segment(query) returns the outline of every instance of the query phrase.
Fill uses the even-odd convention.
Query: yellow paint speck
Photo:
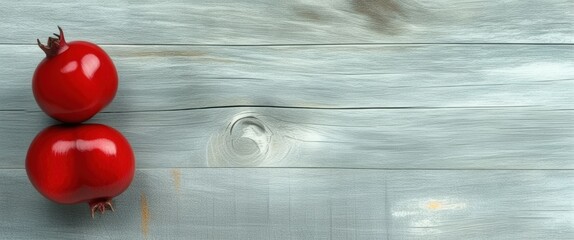
[[[172,169],[171,173],[173,182],[175,187],[176,191],[179,192],[181,187],[181,173],[179,169]]]
[[[444,205],[440,202],[435,200],[432,200],[428,202],[426,206],[428,208],[426,209],[433,210],[438,210],[442,208],[443,206]]]
[[[149,230],[149,225],[150,217],[149,208],[146,196],[144,193],[142,193],[140,199],[141,219],[141,229],[144,236],[144,239],[147,239],[148,234]]]

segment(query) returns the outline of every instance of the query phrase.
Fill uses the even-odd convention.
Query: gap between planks
[[[410,106],[400,106],[392,107],[394,106],[382,107],[315,107],[295,106],[261,105],[224,105],[222,106],[211,106],[187,108],[168,109],[146,110],[137,110],[115,111],[103,111],[100,113],[109,113],[113,114],[117,113],[121,114],[126,113],[142,113],[165,112],[170,112],[189,111],[198,110],[221,109],[246,108],[260,108],[283,109],[292,109],[315,110],[429,110],[438,109],[442,110],[455,109],[459,110],[462,109],[494,109],[517,108],[544,108],[544,105],[512,105],[490,106],[460,106],[438,107]],[[0,112],[14,112],[37,113],[42,112],[39,110],[11,109],[0,109]],[[568,110],[574,110],[574,109],[545,109],[548,110],[559,110],[563,111]]]
[[[176,43],[172,44],[168,43],[156,43],[152,44],[132,43],[96,43],[101,46],[179,46],[202,47],[288,47],[311,46],[399,46],[403,45],[408,46],[421,46],[432,45],[436,46],[447,45],[499,45],[526,46],[574,46],[574,43],[527,43],[529,42],[496,43],[482,42],[484,43],[462,42],[448,42],[444,43],[422,42],[418,42],[414,43],[310,43],[278,44],[190,44]],[[0,46],[4,45],[7,46],[36,46],[38,43],[0,43]]]
[[[233,170],[242,169],[248,170],[261,169],[288,169],[311,170],[360,170],[383,171],[518,171],[516,172],[525,171],[574,171],[574,168],[379,168],[343,167],[204,167],[201,166],[197,167],[154,167],[136,168],[137,171],[169,170],[170,169],[196,169],[200,170],[229,169],[235,169]],[[1,168],[0,166],[0,171],[9,170],[23,170],[26,168]]]

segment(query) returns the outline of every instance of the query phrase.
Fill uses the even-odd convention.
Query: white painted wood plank
[[[459,42],[488,43],[574,43],[574,2],[567,0],[514,0],[502,1],[492,0],[484,1],[462,0],[458,1],[442,0],[388,0],[384,1],[364,0],[344,0],[322,1],[307,0],[289,1],[262,1],[258,0],[242,1],[222,0],[210,1],[188,0],[152,1],[113,1],[91,0],[78,2],[55,0],[48,2],[36,0],[23,2],[4,0],[0,9],[2,36],[0,43],[23,43],[34,44],[36,38],[49,36],[57,24],[63,26],[71,39],[82,38],[100,43],[119,44],[290,44],[398,42],[405,43],[421,42],[430,43]]]
[[[115,61],[120,77],[120,86],[115,101],[104,111],[140,111],[178,109],[236,105],[264,105],[298,107],[343,108],[364,107],[449,107],[504,106],[543,106],[551,108],[570,108],[574,99],[574,48],[570,46],[449,45],[377,45],[373,46],[340,46],[248,47],[144,46],[109,46],[105,48]],[[20,46],[0,46],[0,64],[10,71],[0,71],[0,110],[13,109],[39,111],[31,92],[31,79],[36,66],[44,56],[37,46]]]
[[[307,109],[240,108],[179,111],[99,114],[91,121],[107,124],[123,132],[133,145],[137,159],[137,166],[141,168],[167,167],[287,167],[384,168],[483,169],[574,169],[574,143],[574,110],[552,110],[532,108],[406,109],[374,110],[329,110]],[[44,127],[52,123],[47,116],[39,112],[30,113],[6,111],[0,113],[0,168],[22,168],[27,148],[34,136]]]
[[[123,1],[41,2],[36,0],[23,2],[2,1],[0,28],[6,32],[0,42],[0,64],[6,69],[0,76],[0,239],[178,239],[574,239],[573,135],[574,48],[573,2],[568,0],[450,1],[444,0],[372,1],[368,0],[304,1]],[[85,206],[59,206],[46,201],[30,186],[23,169],[26,148],[36,133],[52,122],[39,112],[30,93],[30,77],[43,54],[33,45],[35,37],[45,38],[57,25],[65,27],[69,39],[86,39],[103,44],[117,64],[121,77],[120,92],[111,107],[91,121],[106,123],[124,132],[136,149],[139,170],[133,186],[115,202],[118,211],[92,221]],[[185,109],[246,105],[294,107],[299,109],[250,107],[192,110]],[[361,43],[438,43],[442,44],[369,45]],[[386,108],[374,109],[321,110],[306,108]],[[274,167],[278,168],[208,168],[204,167]],[[490,43],[473,45],[451,43]]]
[[[572,220],[574,209],[574,192],[571,187],[574,182],[573,171],[448,171],[407,171],[320,169],[161,169],[139,170],[131,187],[115,200],[116,211],[91,220],[87,205],[62,206],[52,203],[40,196],[29,183],[24,170],[0,170],[0,202],[3,206],[0,210],[0,238],[7,239],[117,239],[322,239],[499,239],[503,240],[526,239],[572,239],[574,235]]]

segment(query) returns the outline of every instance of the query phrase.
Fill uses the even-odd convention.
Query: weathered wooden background
[[[2,1],[0,9],[0,177],[0,239],[467,239],[574,239],[574,40],[574,2],[570,0],[459,0],[359,0],[305,1],[254,0],[78,1]],[[56,30],[56,25],[63,26],[69,40],[85,39],[101,44],[114,60],[122,80],[115,102],[90,122],[105,123],[125,133],[137,154],[137,177],[128,191],[115,199],[117,211],[91,220],[87,206],[59,206],[41,197],[29,183],[23,166],[28,145],[38,131],[54,122],[38,110],[31,92],[31,75],[44,54],[34,45],[37,37],[43,39]]]

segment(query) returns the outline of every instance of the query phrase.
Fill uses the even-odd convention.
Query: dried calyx
[[[63,31],[61,27],[58,26],[59,32],[59,34],[54,33],[54,35],[58,38],[50,37],[49,37],[46,45],[42,44],[38,38],[37,40],[38,46],[45,52],[47,57],[52,57],[58,54],[59,50],[63,48],[66,44]]]
[[[106,209],[111,209],[109,210],[114,211],[114,209],[112,205],[112,200],[110,199],[107,199],[103,200],[96,200],[89,203],[90,208],[91,210],[91,214],[92,218],[94,218],[95,212],[98,211],[102,214],[104,213]]]

